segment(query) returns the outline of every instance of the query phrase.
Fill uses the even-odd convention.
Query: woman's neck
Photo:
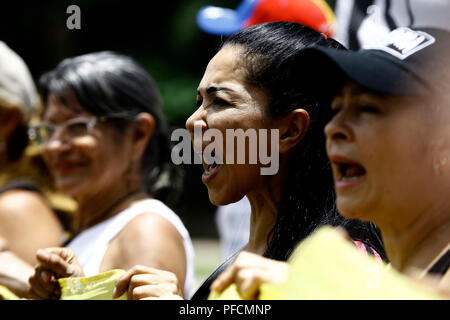
[[[250,192],[247,196],[251,206],[250,230],[249,241],[245,249],[247,251],[258,254],[263,255],[267,248],[268,243],[270,240],[270,234],[276,223],[279,209],[282,200],[283,190],[282,186],[285,185],[287,170],[282,170],[287,168],[287,166],[281,166],[278,174],[272,176],[268,176],[262,187],[257,190]]]
[[[115,215],[128,207],[131,202],[149,196],[142,189],[137,187],[130,190],[126,190],[120,187],[120,183],[119,185],[114,186],[109,190],[102,190],[102,192],[83,196],[84,197],[77,197],[76,199],[78,203],[78,212],[74,227],[76,234],[103,221]]]
[[[250,230],[249,241],[245,249],[247,251],[258,254],[263,255],[266,250],[269,237],[271,231],[275,225],[278,213],[278,207],[276,201],[268,194],[262,194],[256,195],[248,195],[248,197],[251,207]]]
[[[393,267],[402,272],[415,269],[424,274],[430,268],[437,258],[450,248],[450,223],[447,218],[439,222],[437,218],[430,219],[421,218],[400,229],[383,228],[380,224],[379,226],[381,230],[384,244],[388,257]],[[422,217],[427,217],[427,215],[422,215]]]

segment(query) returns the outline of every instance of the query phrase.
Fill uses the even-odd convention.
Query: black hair
[[[328,104],[331,100],[331,93],[325,88],[313,88],[302,75],[299,53],[302,49],[316,45],[346,50],[341,44],[308,27],[289,22],[271,22],[257,25],[244,29],[229,37],[221,46],[235,45],[243,48],[242,63],[247,69],[247,78],[250,84],[263,90],[268,94],[269,99],[265,112],[272,117],[281,117],[298,108],[306,109],[310,117],[310,126],[305,135],[292,152],[292,165],[290,169],[287,183],[283,188],[283,199],[278,211],[276,223],[269,236],[267,249],[263,256],[279,260],[287,260],[298,242],[305,238],[322,225],[344,226],[353,239],[368,242],[384,257],[384,251],[379,232],[373,224],[344,218],[338,213],[335,203],[334,185],[329,161],[326,153],[324,127],[331,117],[331,109]]]
[[[148,193],[154,197],[166,201],[173,199],[176,189],[181,183],[179,170],[170,163],[170,144],[167,124],[161,108],[161,98],[157,87],[151,75],[138,63],[130,57],[110,51],[102,51],[65,59],[53,70],[42,75],[38,84],[45,103],[51,93],[64,102],[67,94],[73,91],[83,109],[97,116],[118,119],[117,128],[126,127],[125,122],[135,118],[138,114],[143,112],[151,114],[155,121],[155,129],[142,158],[141,167],[141,180]]]

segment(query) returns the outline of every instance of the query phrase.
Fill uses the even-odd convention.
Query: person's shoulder
[[[168,220],[161,215],[154,211],[149,210],[140,214],[135,217],[125,226],[124,230],[127,228],[137,230],[135,231],[142,230],[147,230],[152,229],[156,229],[163,228],[169,226],[173,226]]]
[[[40,215],[44,212],[49,212],[51,210],[47,201],[41,194],[33,191],[28,190],[16,189],[12,189],[0,194],[0,216],[7,216],[12,214],[17,217],[22,216],[31,216]]]
[[[150,261],[154,263],[162,258],[162,254],[166,252],[173,252],[178,256],[181,252],[175,253],[183,248],[183,238],[172,223],[163,217],[156,213],[149,210],[141,213],[131,219],[118,233],[111,241],[108,250],[110,262],[107,262],[116,267],[124,268],[124,265],[128,267],[129,265],[142,264],[147,265]],[[152,250],[147,249],[152,247]]]
[[[22,242],[29,242],[27,250],[31,250],[32,246],[41,245],[50,246],[58,244],[61,236],[61,226],[54,212],[47,203],[44,197],[35,192],[23,190],[11,190],[0,195],[0,232],[7,238],[13,238]],[[18,241],[15,245],[19,245]]]
[[[180,233],[182,237],[189,237],[188,232],[182,220],[179,215],[163,202],[159,200],[155,199],[145,199],[134,205],[132,209],[142,213],[134,220],[139,218],[142,224],[149,223],[154,223],[158,224],[162,227],[166,226],[166,227],[170,226],[176,229]]]
[[[164,205],[164,207],[147,207],[140,213],[129,221],[120,232],[117,237],[119,241],[128,243],[131,241],[135,242],[140,240],[149,241],[154,241],[156,237],[177,236],[175,237],[181,236],[177,229],[171,221],[167,219],[164,214],[162,214],[161,210],[171,210]]]

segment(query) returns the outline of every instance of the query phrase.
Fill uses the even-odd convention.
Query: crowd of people
[[[202,178],[212,204],[219,206],[233,204],[247,197],[251,210],[248,238],[245,245],[231,254],[198,288],[194,288],[194,252],[189,233],[169,203],[174,194],[180,193],[178,169],[171,161],[170,133],[162,109],[158,88],[148,71],[131,57],[108,51],[92,53],[66,59],[40,77],[36,88],[24,61],[0,42],[0,248],[0,296],[28,299],[60,299],[61,293],[60,278],[91,277],[116,268],[124,271],[110,296],[116,299],[126,293],[129,299],[209,299],[212,290],[221,293],[233,283],[243,299],[258,299],[262,284],[281,284],[286,281],[290,268],[289,261],[295,249],[324,226],[331,226],[362,255],[382,266],[388,265],[408,279],[444,299],[450,299],[450,166],[450,60],[450,32],[443,29],[415,26],[395,28],[370,45],[357,51],[349,49],[328,35],[296,22],[275,21],[248,26],[230,35],[209,62],[197,89],[197,110],[185,121],[189,134],[214,130],[226,137],[227,130],[276,130],[276,141],[259,141],[259,146],[276,142],[280,169],[275,174],[265,175],[261,173],[266,164],[261,162],[235,163],[225,156],[223,162],[210,163],[202,156],[204,171]],[[215,155],[225,155],[231,152],[225,138],[215,151]],[[245,145],[246,154],[253,152]]]

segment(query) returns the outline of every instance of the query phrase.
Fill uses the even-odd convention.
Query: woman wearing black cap
[[[446,57],[450,51],[450,32],[432,29],[414,30],[403,28],[393,31],[385,41],[376,48],[344,57],[332,51],[324,51],[339,68],[346,82],[332,103],[331,107],[335,115],[325,128],[327,139],[327,152],[332,164],[335,185],[337,207],[344,216],[376,222],[381,230],[387,254],[393,267],[402,272],[414,269],[421,275],[434,274],[443,276],[440,286],[450,289],[450,203],[447,193],[450,188],[450,129],[448,125],[450,121],[450,79],[449,75],[450,65]],[[377,81],[369,71],[362,75],[356,61],[371,65],[379,71],[390,70],[382,82]],[[352,57],[353,64],[345,63]]]

